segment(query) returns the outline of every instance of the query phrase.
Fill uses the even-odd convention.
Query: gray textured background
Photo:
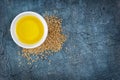
[[[120,80],[120,0],[0,0],[0,80]],[[9,29],[10,27],[11,22],[16,15],[24,11],[29,11],[27,10],[34,11],[43,15],[46,11],[50,14],[54,14],[58,16],[63,19],[63,31],[68,37],[67,41],[64,43],[63,48],[61,51],[54,55],[49,57],[50,61],[51,59],[52,61],[50,66],[47,61],[39,61],[30,65],[26,65],[27,61],[22,57],[17,55],[17,51],[21,50],[21,48],[16,45],[13,41],[11,37]],[[18,58],[22,60],[22,64],[19,68],[18,64],[19,64]],[[37,67],[34,66],[37,65]]]

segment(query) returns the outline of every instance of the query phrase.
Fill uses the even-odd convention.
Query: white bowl
[[[17,45],[24,48],[34,48],[39,46],[45,41],[48,34],[48,27],[46,22],[44,18],[39,14],[35,12],[29,11],[25,11],[27,12],[23,12],[17,15],[13,20],[11,24],[10,30],[12,38]],[[40,39],[40,41],[36,42],[38,43],[32,44],[27,44],[23,43],[17,38],[16,31],[16,22],[22,17],[27,15],[31,15],[35,16],[43,23],[44,29],[44,33],[42,39]]]

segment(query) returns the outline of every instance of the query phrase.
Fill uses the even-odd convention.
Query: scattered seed
[[[35,60],[32,60],[32,62],[35,62]]]
[[[55,55],[53,54],[61,50],[62,48],[63,43],[66,41],[66,36],[63,34],[62,33],[63,29],[62,31],[62,19],[61,19],[57,17],[52,15],[53,16],[46,16],[44,17],[47,23],[48,27],[48,35],[44,43],[40,46],[36,48],[30,49],[23,48],[22,50],[23,54],[22,55],[25,59],[26,57],[28,61],[31,61],[26,64],[31,64],[31,62],[36,62],[40,57],[43,61],[43,59],[47,60],[47,57],[45,56],[52,55],[50,56]],[[34,59],[34,60],[31,58],[31,55],[37,58]],[[50,63],[48,64],[51,64],[51,60],[47,61]],[[47,12],[46,13],[47,15]]]

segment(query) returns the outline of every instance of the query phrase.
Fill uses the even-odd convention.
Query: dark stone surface
[[[120,0],[0,0],[0,80],[120,80]],[[13,41],[11,37],[9,29],[10,29],[10,25],[12,21],[15,16],[24,11],[34,11],[43,15],[46,11],[50,14],[54,14],[62,18],[63,20],[63,30],[64,34],[68,35],[68,39],[67,40],[63,46],[63,48],[61,51],[54,55],[49,57],[52,61],[50,66],[47,61],[39,61],[31,65],[27,65],[26,63],[27,61],[22,57],[17,55],[17,51],[21,50],[21,48],[16,45]],[[22,60],[22,66],[18,66],[19,63],[18,58]],[[68,48],[68,50],[65,49]],[[34,66],[37,65],[37,67]]]

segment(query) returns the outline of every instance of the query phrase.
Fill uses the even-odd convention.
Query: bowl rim
[[[31,11],[26,11],[24,12],[23,12],[17,15],[13,20],[10,27],[10,31],[13,41],[19,46],[25,48],[34,48],[39,46],[46,40],[48,33],[48,27],[46,22],[44,18],[39,14],[35,12]],[[22,17],[26,15],[31,15],[36,17],[42,22],[44,29],[44,33],[42,39],[40,39],[40,41],[36,42],[38,43],[32,44],[27,44],[23,43],[17,38],[16,31],[16,22]]]

